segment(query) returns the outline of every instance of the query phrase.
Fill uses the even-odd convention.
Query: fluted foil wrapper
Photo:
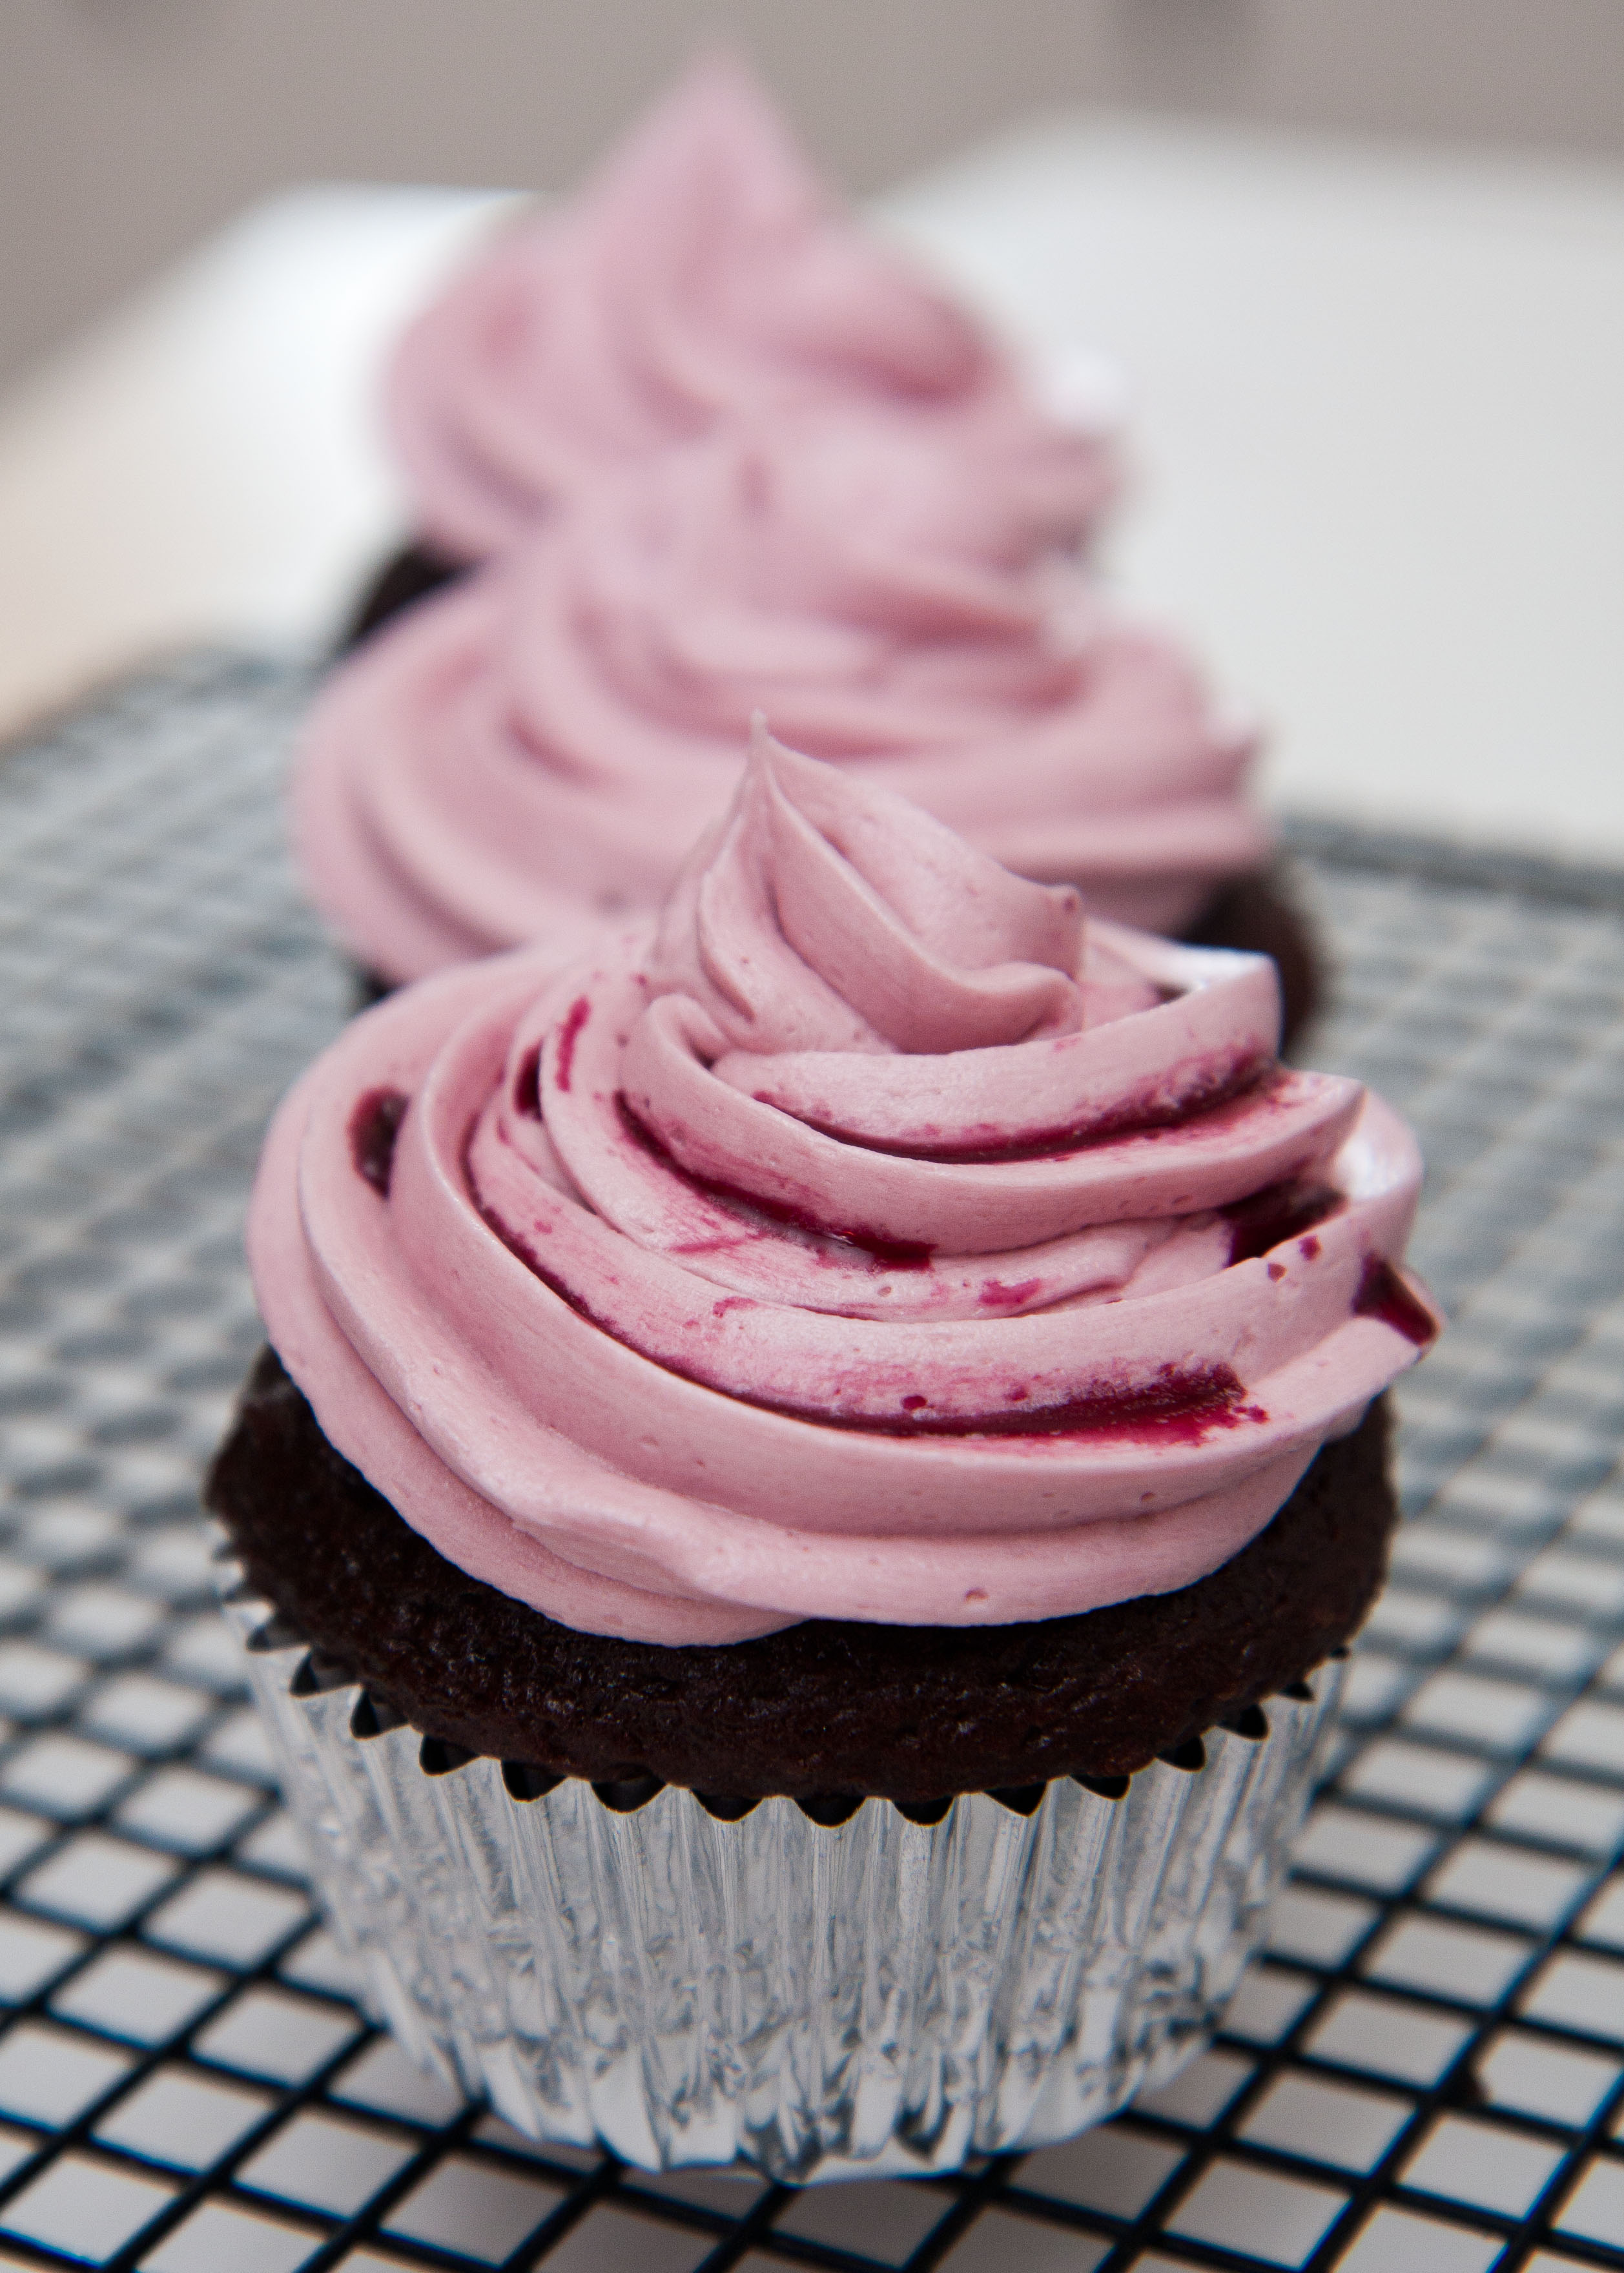
[[[633,1813],[613,1812],[576,1780],[528,1803],[512,1798],[494,1759],[429,1776],[409,1727],[359,1741],[348,1727],[356,1690],[294,1693],[302,1648],[249,1652],[251,1678],[333,1935],[355,1967],[357,1996],[423,2067],[452,2076],[530,2136],[610,2149],[645,2169],[743,2163],[790,2183],[949,2172],[970,2155],[1030,2148],[1075,2134],[1170,2077],[1204,2044],[1261,1938],[1341,1680],[1339,1665],[1320,1670],[1312,1700],[1270,1699],[1266,1737],[1211,1733],[1200,1770],[1153,1763],[1113,1802],[1061,1778],[1027,1816],[984,1794],[961,1797],[933,1827],[871,1800],[838,1828],[816,1826],[788,1798],[768,1799],[737,1823],[715,1820],[689,1792],[668,1786]],[[236,1601],[226,1611],[243,1640],[266,1623],[270,1606]]]

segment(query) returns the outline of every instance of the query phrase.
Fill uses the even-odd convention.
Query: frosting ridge
[[[889,791],[785,749],[760,729],[738,795],[687,863],[663,913],[566,969],[533,950],[415,987],[356,1022],[292,1093],[268,1143],[250,1223],[256,1285],[272,1338],[330,1437],[450,1559],[570,1624],[670,1642],[726,1642],[811,1615],[962,1624],[1048,1617],[1184,1584],[1225,1560],[1269,1519],[1317,1450],[1415,1357],[1434,1319],[1401,1261],[1420,1174],[1412,1139],[1358,1084],[1278,1067],[1276,980],[1264,958],[1173,947],[1083,916],[1074,890],[1014,878]]]

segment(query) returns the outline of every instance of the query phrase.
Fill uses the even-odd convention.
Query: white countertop
[[[1272,721],[1268,793],[1293,809],[1597,859],[1624,859],[1624,170],[1412,154],[1327,140],[1095,118],[1017,138],[886,200],[882,216],[981,297],[1037,354],[1104,349],[1126,372],[1140,479],[1111,555],[1124,593],[1190,630],[1229,691]],[[0,731],[152,649],[207,635],[313,647],[330,633],[366,565],[393,539],[403,510],[371,415],[380,361],[400,321],[503,201],[487,193],[342,187],[304,191],[261,206],[0,404]]]

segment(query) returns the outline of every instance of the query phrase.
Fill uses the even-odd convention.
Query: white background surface
[[[1037,343],[1095,339],[1121,356],[1133,378],[1142,484],[1116,550],[1123,586],[1185,626],[1275,724],[1269,791],[1297,807],[1512,844],[1531,840],[1583,858],[1624,857],[1624,171],[1397,155],[1358,145],[1119,124],[1014,145],[898,203],[911,232]]]
[[[1598,859],[1624,859],[1624,172],[1515,160],[1418,156],[1332,140],[1098,118],[1008,142],[887,201],[884,217],[976,293],[1035,351],[1106,349],[1127,374],[1140,481],[1111,552],[1123,591],[1192,632],[1231,695],[1259,706],[1273,725],[1267,793],[1295,808]],[[327,636],[366,564],[392,539],[402,511],[371,415],[380,360],[401,319],[496,208],[468,193],[355,189],[310,191],[262,206],[0,407],[0,726],[23,717],[150,649],[209,634],[311,645]]]

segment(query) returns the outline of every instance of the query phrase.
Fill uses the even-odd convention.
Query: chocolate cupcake
[[[659,906],[686,841],[728,805],[751,715],[760,705],[792,742],[914,799],[1017,874],[1078,884],[1091,914],[1277,955],[1293,1029],[1312,1001],[1314,955],[1303,926],[1270,886],[1271,830],[1246,792],[1254,735],[1222,716],[1178,645],[1108,605],[1072,550],[1092,479],[1088,456],[1065,437],[845,414],[790,416],[730,431],[596,488],[505,563],[423,608],[339,671],[314,709],[294,791],[296,840],[316,896],[365,965],[387,983],[532,939],[567,950],[603,919]]]
[[[357,1020],[289,1097],[269,1139],[251,1215],[251,1259],[271,1339],[209,1486],[238,1562],[234,1609],[337,1932],[389,2025],[533,2133],[607,2142],[640,2164],[745,2160],[796,2179],[953,2167],[966,2155],[1066,2135],[1174,2069],[1202,2041],[1258,1938],[1336,1682],[1329,1666],[1379,1582],[1390,1519],[1379,1398],[1437,1327],[1402,1259],[1420,1166],[1403,1124],[1356,1083],[1281,1068],[1273,967],[1081,919],[1076,892],[1014,878],[894,794],[759,738],[736,801],[685,866],[664,912],[565,971],[534,949],[440,976]]]

